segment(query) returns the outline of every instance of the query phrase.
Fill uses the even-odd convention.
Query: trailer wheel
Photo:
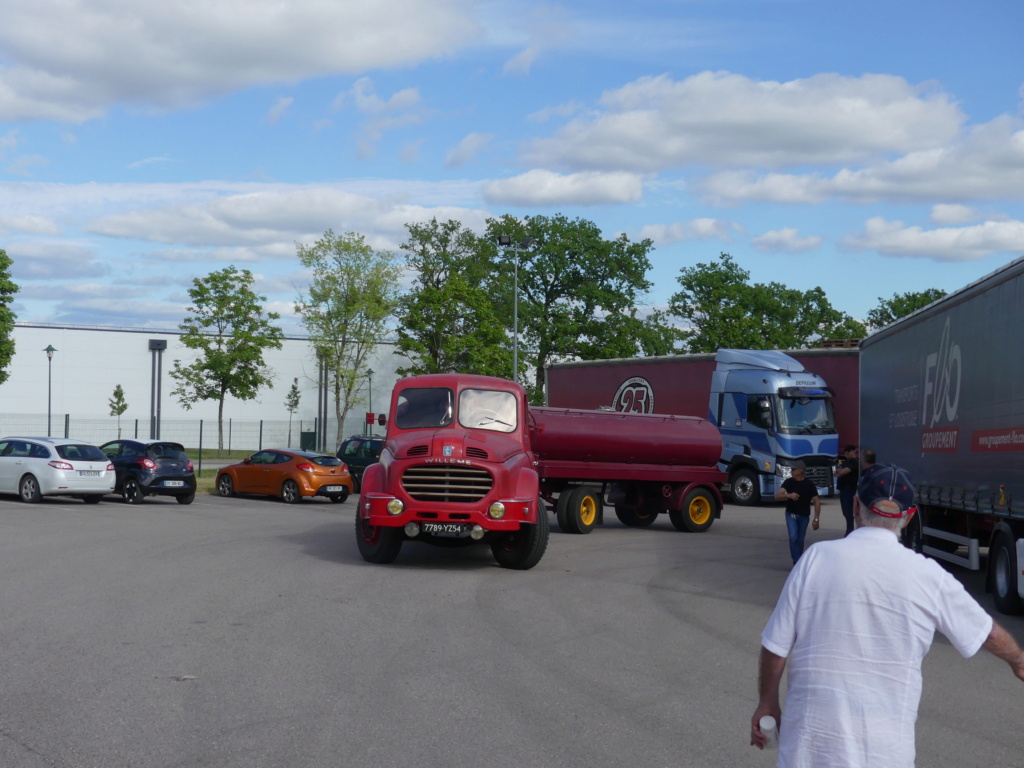
[[[357,513],[355,520],[355,530],[358,549],[360,554],[365,561],[377,564],[387,564],[393,562],[400,552],[403,542],[403,533],[401,529],[388,527],[370,525],[368,521]]]
[[[586,534],[592,530],[598,522],[601,505],[598,493],[585,486],[579,486],[559,496],[556,514],[558,525],[563,532],[568,533]]]
[[[732,474],[730,479],[731,485],[730,495],[733,502],[739,505],[748,506],[755,505],[760,502],[760,494],[758,477],[752,469],[745,467],[741,467]]]
[[[503,535],[493,541],[491,545],[492,554],[501,567],[516,570],[527,570],[533,568],[542,558],[547,546],[549,535],[549,520],[542,499],[538,499],[537,524],[529,524],[521,525],[520,529]]]
[[[671,522],[677,530],[687,532],[703,532],[709,529],[713,523],[716,504],[710,492],[705,489],[696,488],[689,492],[685,498],[681,510],[670,510],[669,514]]]
[[[615,512],[617,517],[625,526],[642,528],[651,526],[655,521],[660,510],[650,505],[646,504],[638,509],[633,509],[619,505],[615,505]]]
[[[999,612],[1005,614],[1016,614],[1021,612],[1022,602],[1017,589],[1017,561],[1014,543],[1011,536],[1004,533],[998,533],[989,552],[989,565],[995,605]]]

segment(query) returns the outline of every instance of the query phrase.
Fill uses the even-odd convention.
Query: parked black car
[[[342,443],[336,455],[347,465],[353,481],[353,493],[360,493],[361,479],[366,467],[377,462],[385,443],[385,437],[378,435],[356,435],[348,438]]]
[[[100,447],[113,464],[116,472],[115,492],[120,493],[128,504],[139,504],[146,495],[171,495],[181,504],[191,504],[195,497],[196,481],[192,464],[181,444],[164,440],[151,440],[121,439],[106,443]]]

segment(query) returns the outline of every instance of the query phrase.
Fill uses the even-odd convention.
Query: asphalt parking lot
[[[156,497],[132,507],[112,496],[100,505],[50,498],[35,506],[0,497],[0,640],[0,766],[76,768],[195,766],[311,768],[349,766],[536,768],[707,767],[772,766],[775,759],[748,746],[749,718],[755,704],[758,637],[790,568],[781,508],[732,508],[705,534],[678,533],[665,518],[646,530],[625,528],[609,512],[606,525],[583,537],[552,532],[547,555],[533,571],[499,569],[486,547],[446,550],[408,543],[393,566],[372,566],[360,560],[353,536],[354,497],[340,506],[318,499],[291,506],[272,499],[199,496],[191,506]],[[925,690],[918,727],[918,766],[1019,766],[1023,745],[1018,719],[1024,688],[1002,663],[984,654],[966,662],[939,637],[925,662]],[[825,501],[822,529],[808,539],[839,537],[843,528],[837,500]],[[979,575],[955,571],[991,611]],[[1007,617],[1005,625],[1024,641],[1024,618]]]

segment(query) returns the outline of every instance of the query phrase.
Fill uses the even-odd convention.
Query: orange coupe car
[[[260,450],[239,463],[220,468],[217,475],[216,486],[221,497],[229,497],[239,493],[277,496],[289,503],[298,503],[305,497],[319,496],[329,498],[332,503],[343,503],[353,491],[353,482],[346,465],[337,457],[312,452],[278,449]]]

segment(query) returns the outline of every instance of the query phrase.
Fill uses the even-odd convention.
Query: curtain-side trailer
[[[919,511],[904,530],[904,542],[925,554],[976,570],[982,568],[982,549],[987,547],[987,583],[999,612],[1020,612],[1024,595],[1024,356],[1021,352],[1021,330],[1024,326],[1024,257],[882,329],[861,342],[861,434],[864,444],[875,448],[880,464],[894,463],[908,469],[916,488]]]

